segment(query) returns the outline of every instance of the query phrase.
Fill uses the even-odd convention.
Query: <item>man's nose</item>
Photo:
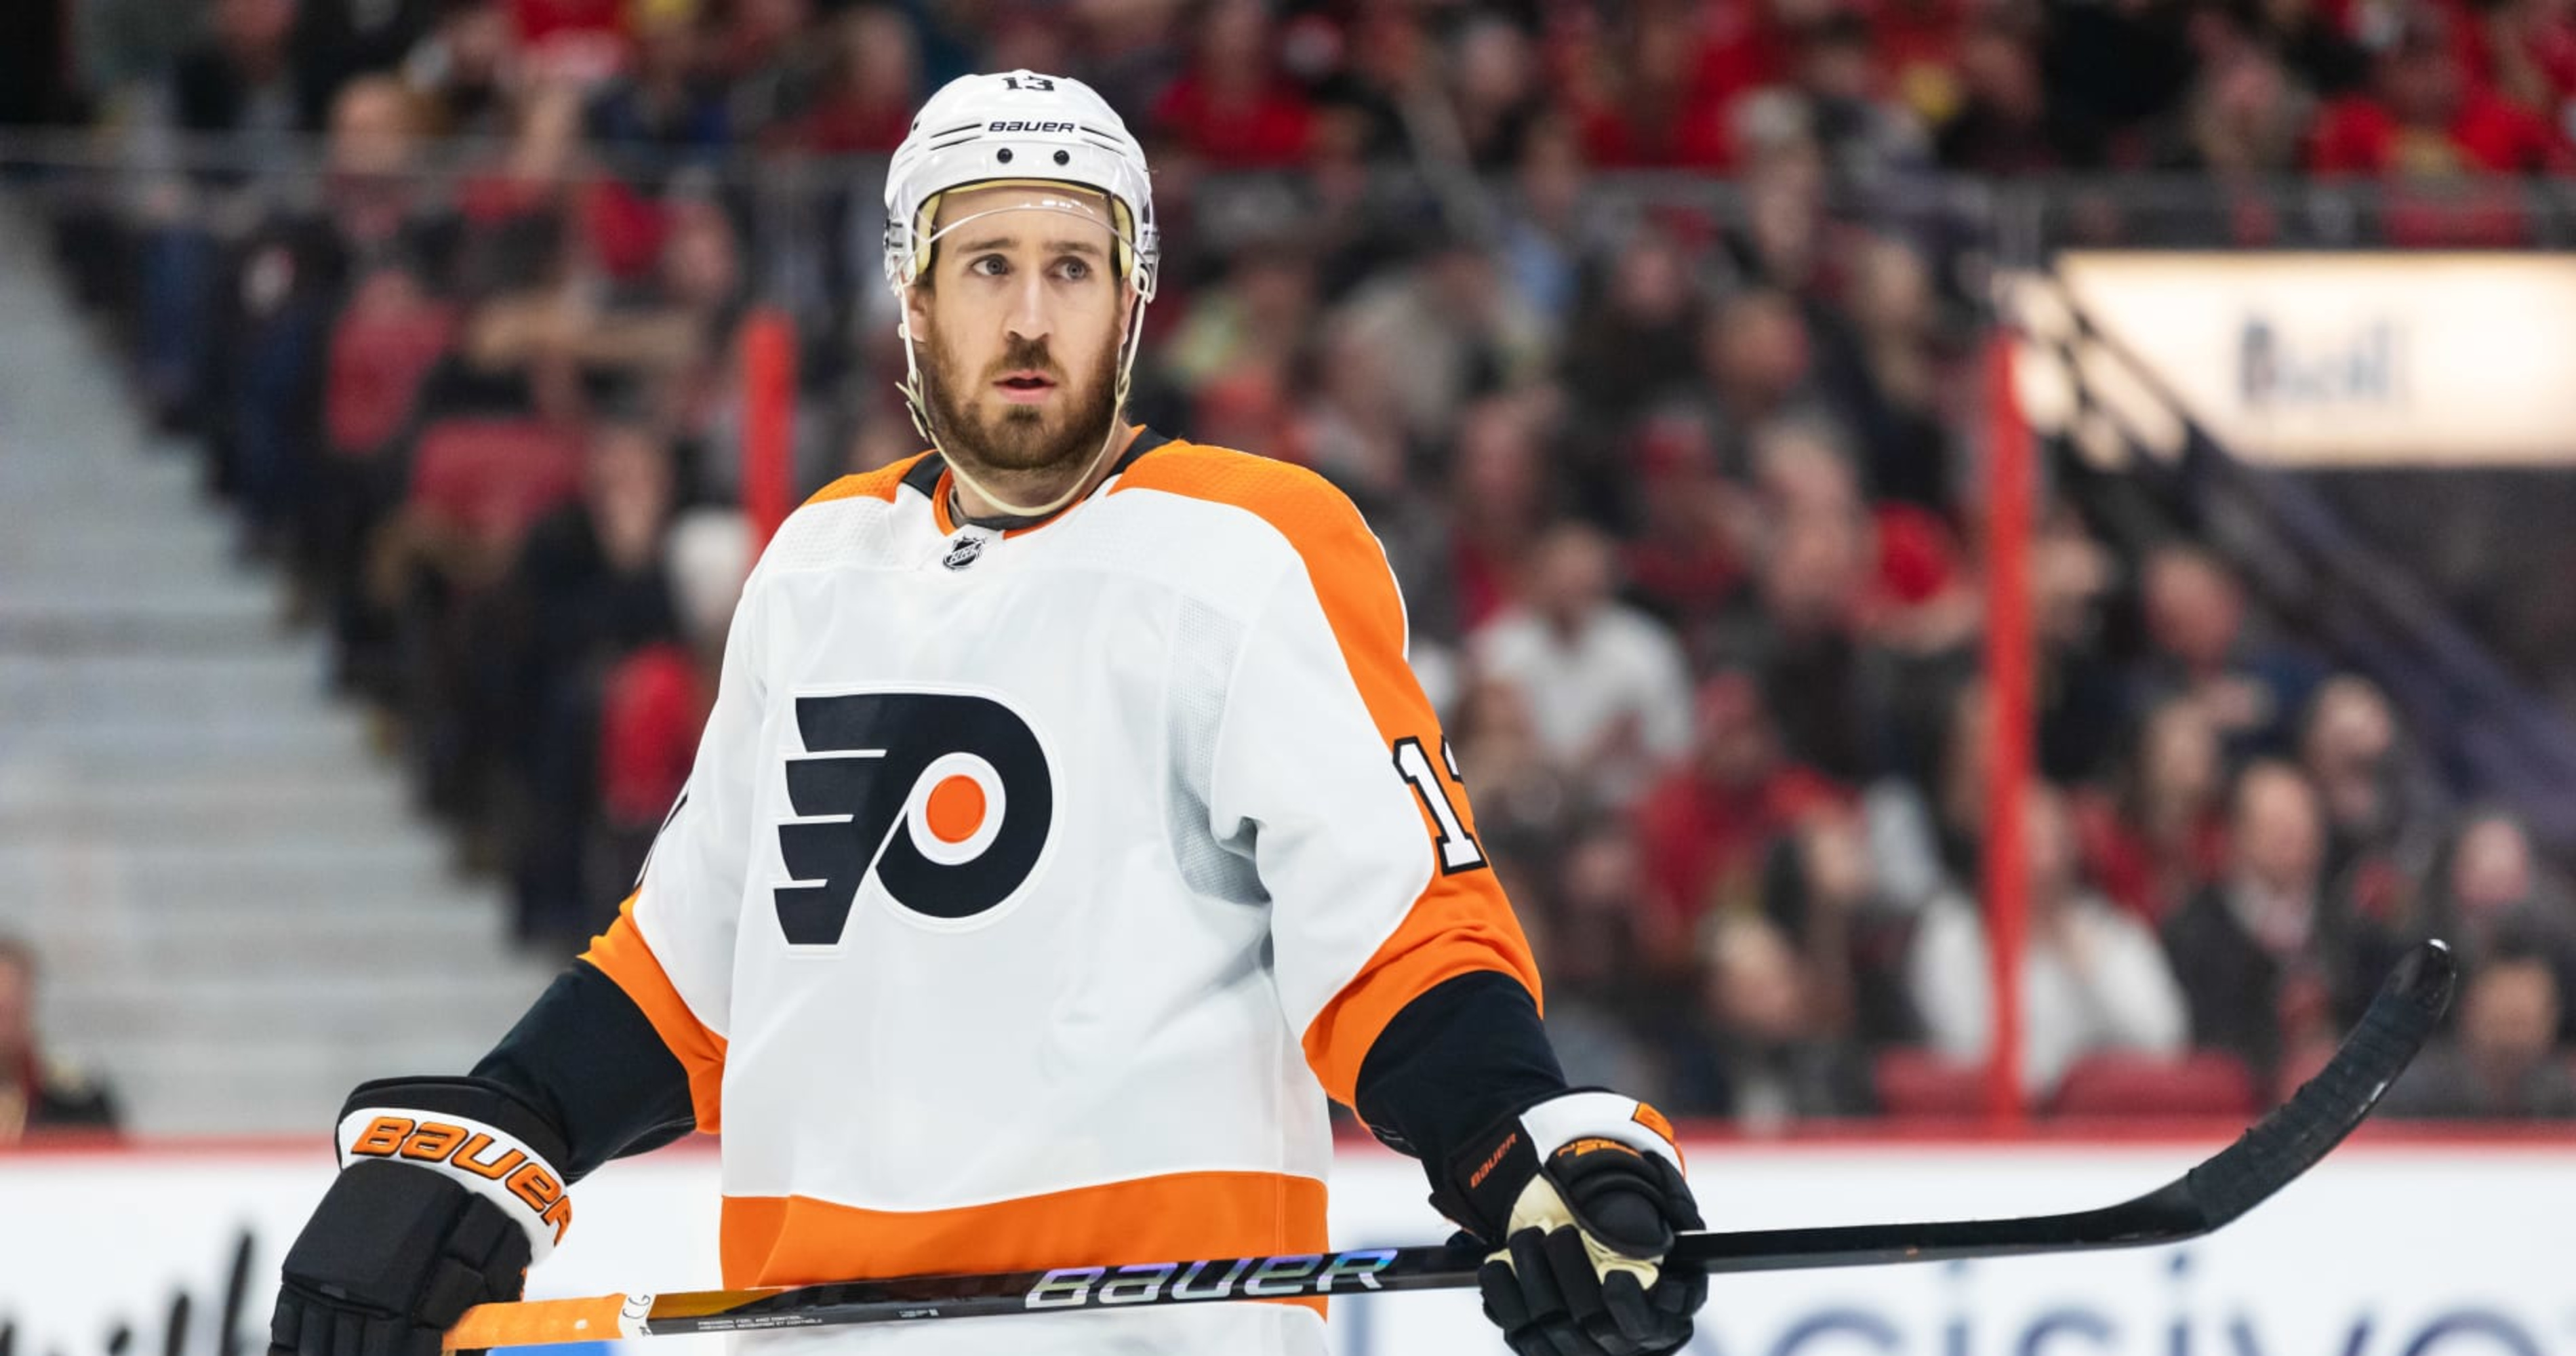
[[[1049,338],[1053,320],[1046,299],[1042,278],[1034,272],[1025,273],[1014,290],[1006,319],[1010,336],[1033,343]]]

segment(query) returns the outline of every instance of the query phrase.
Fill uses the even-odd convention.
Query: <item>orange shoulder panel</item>
[[[815,493],[806,502],[808,506],[842,499],[871,497],[890,502],[895,498],[905,476],[920,461],[931,453],[927,451],[871,471],[842,476]]]
[[[619,914],[606,932],[594,938],[590,949],[580,957],[614,981],[638,1007],[687,1073],[698,1130],[715,1134],[720,1128],[720,1092],[728,1042],[700,1022],[677,991],[635,923],[632,912],[637,898],[631,894],[620,906]]]
[[[1406,626],[1403,606],[1382,546],[1347,496],[1304,467],[1234,451],[1176,442],[1144,454],[1124,472],[1113,491],[1154,490],[1235,506],[1258,516],[1297,549],[1350,674],[1392,758],[1395,742],[1412,736],[1434,751],[1441,747],[1438,720],[1405,658]],[[1311,1023],[1302,1040],[1308,1062],[1331,1097],[1351,1104],[1362,1062],[1384,1028],[1408,1002],[1450,978],[1487,970],[1514,976],[1538,999],[1541,985],[1526,939],[1492,870],[1481,867],[1452,873],[1437,871],[1395,931]],[[1463,787],[1451,785],[1451,802],[1472,837],[1475,823]],[[1435,853],[1439,829],[1427,805],[1420,805],[1426,853]]]

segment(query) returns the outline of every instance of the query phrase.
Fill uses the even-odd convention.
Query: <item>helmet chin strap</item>
[[[1146,302],[1131,277],[1125,284],[1137,298],[1123,327],[1111,408],[1102,442],[1082,472],[1058,496],[1040,505],[1021,505],[1001,496],[965,466],[938,434],[918,359],[907,306],[898,323],[906,361],[906,379],[900,388],[917,431],[941,454],[948,468],[960,483],[1005,515],[1017,518],[1041,518],[1060,510],[1084,492],[1099,469],[1120,444],[1124,407],[1130,391],[1133,363],[1141,347],[1142,317]],[[925,253],[948,233],[993,211],[968,215],[933,233],[920,247]],[[1082,213],[1065,211],[1067,215],[1086,216]]]

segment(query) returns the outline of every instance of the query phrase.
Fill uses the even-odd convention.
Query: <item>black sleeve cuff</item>
[[[1422,1160],[1435,1175],[1459,1147],[1501,1119],[1567,1089],[1566,1082],[1544,1031],[1533,996],[1516,978],[1497,972],[1478,972],[1449,979],[1420,995],[1395,1014],[1363,1059],[1353,1107],[1383,1143]]]
[[[696,1127],[695,1113],[687,1073],[639,1008],[614,981],[586,962],[578,961],[562,972],[507,1035],[473,1068],[472,1076],[509,1090],[561,1131],[567,1154],[556,1165],[569,1183],[582,1178],[609,1160],[655,1148],[679,1139]]]

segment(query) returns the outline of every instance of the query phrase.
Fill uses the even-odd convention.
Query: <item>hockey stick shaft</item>
[[[1996,1257],[2170,1243],[2196,1237],[2231,1222],[2315,1165],[2356,1127],[2428,1038],[2449,1003],[2456,975],[2448,948],[2430,941],[2406,956],[2327,1067],[2228,1148],[2158,1190],[2117,1205],[2066,1214],[2005,1219],[1686,1233],[1667,1259],[1718,1273]],[[822,1284],[779,1289],[622,1296],[476,1306],[444,1338],[449,1350],[631,1337],[1263,1299],[1274,1300],[1473,1287],[1482,1250],[1435,1246]]]

